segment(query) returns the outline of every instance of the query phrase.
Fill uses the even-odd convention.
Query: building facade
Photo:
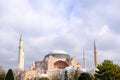
[[[51,79],[55,77],[53,76],[60,75],[61,72],[62,74],[62,69],[63,71],[66,67],[73,66],[71,67],[76,68],[80,67],[80,65],[76,59],[75,57],[71,57],[68,53],[62,50],[54,50],[50,52],[42,59],[44,60],[40,61],[37,61],[33,62],[31,66],[30,65],[30,70],[26,71],[22,74],[24,78],[21,79],[26,80],[30,80],[40,77],[44,77],[44,76],[49,78]]]
[[[64,70],[68,70],[73,69],[75,70],[78,69],[82,72],[86,72],[86,61],[84,51],[83,53],[83,57],[84,67],[81,67],[81,66],[78,62],[76,58],[76,57],[71,56],[66,52],[62,50],[58,50],[58,49],[51,51],[46,55],[42,58],[44,59],[39,61],[34,61],[30,67],[30,69],[26,71],[24,71],[24,57],[23,44],[22,37],[20,38],[19,49],[18,65],[17,72],[18,74],[16,76],[16,80],[37,80],[41,77],[47,77],[51,80],[56,76],[62,78],[60,77],[64,76]],[[95,66],[97,65],[97,61],[96,57],[97,58],[95,42],[94,44],[94,56],[95,54],[94,60],[96,64]]]

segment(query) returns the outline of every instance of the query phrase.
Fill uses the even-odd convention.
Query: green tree
[[[109,60],[103,60],[105,61],[101,64],[97,66],[97,69],[99,70],[96,70],[95,77],[96,80],[120,80],[120,66],[116,64],[113,64],[113,62]]]
[[[78,80],[79,74],[78,70],[79,69],[75,70],[74,77],[73,75],[73,80]]]
[[[9,69],[5,78],[5,80],[15,80],[14,77],[14,75],[12,69]]]
[[[43,77],[38,80],[49,80],[49,78]]]
[[[5,76],[5,74],[6,74],[4,70],[0,65],[0,80],[4,80]]]
[[[80,78],[79,76],[78,80],[94,80],[94,78],[91,74],[87,73],[81,73]]]
[[[65,71],[64,80],[68,80],[68,73],[69,72]]]
[[[71,70],[73,71],[69,72],[68,76],[69,74],[69,80],[73,80],[74,78],[75,70]]]
[[[62,80],[57,77],[55,77],[51,80]]]

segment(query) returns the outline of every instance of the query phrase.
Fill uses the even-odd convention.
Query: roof
[[[68,73],[72,72],[72,71],[76,70],[73,66],[69,66],[65,68],[64,67],[63,72],[68,71]],[[83,68],[78,68],[78,71],[82,72],[80,73],[88,72],[88,70]]]
[[[48,75],[43,73],[42,74],[38,74],[38,76],[43,77],[48,77]]]
[[[88,72],[88,70],[83,68],[81,68],[79,69],[81,73]]]
[[[62,50],[52,50],[54,51],[50,51],[48,55],[44,56],[46,57],[53,56],[51,57],[60,58],[66,58],[70,59],[70,55],[68,54],[66,54],[68,53]]]
[[[63,72],[66,72],[64,71],[72,72],[74,70],[73,66],[69,66],[65,68],[64,67]]]
[[[59,53],[66,54],[68,53],[63,50],[55,49],[57,50],[50,51],[50,53]]]

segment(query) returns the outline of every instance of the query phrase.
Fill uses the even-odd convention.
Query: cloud
[[[15,68],[17,65],[17,63],[18,47],[19,37],[21,33],[23,36],[25,55],[25,66],[27,70],[29,66],[30,66],[32,62],[38,60],[42,60],[44,55],[48,54],[49,51],[58,48],[66,50],[66,51],[72,55],[80,56],[81,57],[77,57],[80,63],[82,63],[82,53],[83,47],[86,51],[86,55],[88,60],[88,66],[93,63],[93,59],[88,57],[90,56],[93,57],[93,42],[95,38],[96,42],[99,56],[100,63],[102,59],[107,59],[106,56],[109,55],[108,57],[118,63],[119,63],[117,58],[119,51],[120,44],[119,23],[119,8],[119,4],[120,2],[116,0],[103,1],[99,1],[91,0],[93,1],[85,0],[64,0],[66,1],[61,0],[57,1],[53,0],[17,0],[19,1],[11,0],[12,1],[6,0],[8,1],[1,0],[0,3],[0,35],[0,54],[2,55],[0,63],[3,66],[7,69],[12,66]],[[9,58],[6,61],[5,58]],[[15,65],[10,65],[11,63]],[[7,55],[12,54],[9,56]],[[90,66],[93,67],[93,65]],[[39,56],[34,56],[37,55]],[[10,60],[11,62],[8,61]]]

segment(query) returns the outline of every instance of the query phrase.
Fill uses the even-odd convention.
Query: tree
[[[78,80],[94,80],[94,78],[91,74],[87,73],[81,73],[80,78],[79,76]]]
[[[69,80],[74,80],[75,72],[75,70],[73,69],[69,72],[68,76],[69,74]]]
[[[52,80],[62,80],[60,78],[60,74],[58,75],[54,75],[52,78]]]
[[[73,80],[78,80],[79,74],[78,70],[79,69],[75,70],[74,77],[73,75]]]
[[[5,76],[5,74],[6,74],[4,70],[0,65],[0,80],[4,80]]]
[[[62,80],[57,77],[55,77],[51,80]]]
[[[116,64],[113,64],[113,62],[109,60],[103,60],[105,61],[101,64],[97,66],[97,70],[98,69],[95,74],[95,79],[98,80],[120,80],[120,66]]]
[[[69,72],[65,71],[64,80],[68,80],[68,73]]]
[[[14,77],[14,75],[12,69],[9,69],[5,78],[5,80],[15,80]]]
[[[49,78],[43,77],[38,80],[49,80]]]

